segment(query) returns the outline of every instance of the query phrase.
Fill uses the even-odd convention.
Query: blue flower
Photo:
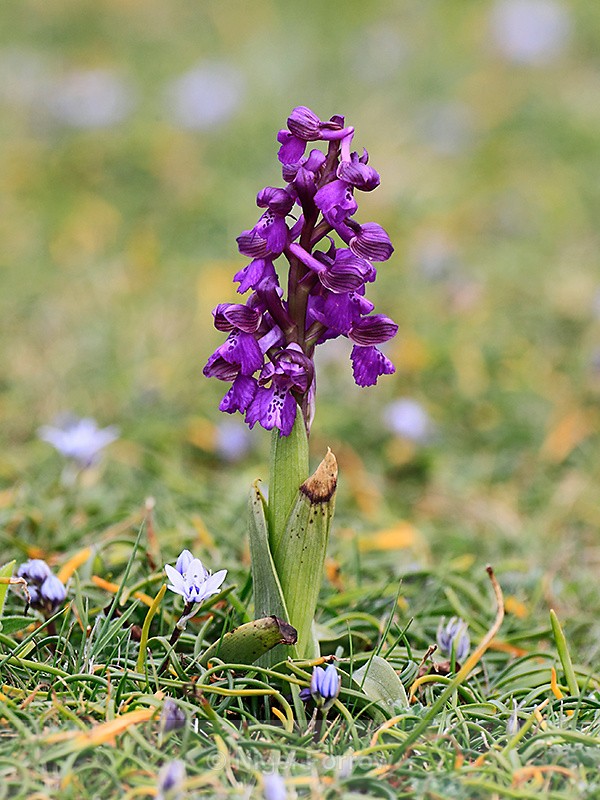
[[[161,725],[164,733],[168,733],[174,730],[184,728],[187,722],[187,716],[174,700],[167,698],[164,703],[161,718]]]
[[[179,556],[176,567],[165,565],[165,570],[170,581],[168,588],[172,591],[183,596],[186,603],[199,604],[211,596],[218,593],[227,574],[227,570],[221,570],[213,575],[204,567],[200,559],[194,558],[190,552],[184,550]]]
[[[338,696],[341,686],[341,679],[333,662],[325,669],[319,666],[314,667],[311,680],[310,691],[315,702],[320,707],[326,709],[330,707]]]
[[[47,563],[41,559],[31,559],[19,566],[17,573],[17,577],[23,577],[28,583],[31,582],[35,584],[41,585],[44,580],[51,575],[51,570]]]
[[[66,599],[66,588],[57,576],[51,575],[42,582],[40,589],[40,596],[46,605],[52,609],[56,608]]]
[[[66,599],[66,588],[59,578],[53,575],[47,563],[40,559],[31,559],[18,566],[17,577],[23,578],[27,583],[28,604],[33,608],[50,614]]]
[[[263,774],[263,795],[265,800],[285,800],[288,796],[284,780],[280,774],[276,772]]]
[[[67,458],[71,459],[82,469],[88,468],[98,462],[101,450],[118,438],[119,433],[118,429],[112,426],[101,430],[94,419],[88,418],[81,419],[68,415],[56,426],[42,426],[37,433],[41,439],[53,445],[57,451]]]
[[[440,623],[437,632],[437,641],[439,649],[442,653],[450,658],[453,651],[456,659],[461,662],[469,653],[470,645],[470,638],[467,629],[467,623],[459,617],[452,617],[445,625],[443,619]]]
[[[427,412],[421,404],[415,400],[408,398],[401,398],[388,405],[384,412],[384,417],[387,427],[395,434],[407,440],[417,443],[425,443],[431,436],[433,429],[433,425]]]
[[[182,760],[176,759],[164,764],[158,775],[158,783],[156,796],[158,800],[166,800],[167,797],[173,800],[182,796],[182,790],[186,777],[186,769],[185,764]]]

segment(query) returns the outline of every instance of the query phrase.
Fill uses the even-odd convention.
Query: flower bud
[[[53,609],[62,603],[66,597],[66,591],[65,587],[58,577],[50,575],[42,582],[40,589],[40,598],[44,603],[48,605]]]
[[[468,654],[470,647],[470,638],[467,629],[467,623],[459,617],[452,617],[445,626],[443,620],[440,622],[437,633],[437,641],[440,651],[445,655],[451,658],[453,650],[457,660],[462,661]]]
[[[319,666],[314,667],[311,682],[310,691],[315,702],[320,707],[326,709],[330,707],[338,696],[341,686],[341,682],[340,677],[334,664],[332,662],[325,670]]]
[[[51,575],[51,571],[47,563],[41,559],[31,559],[21,564],[17,571],[17,576],[25,579],[28,583],[32,583],[40,585],[47,577]]]

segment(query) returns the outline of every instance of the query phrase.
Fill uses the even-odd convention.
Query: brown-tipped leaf
[[[273,560],[283,593],[289,620],[298,631],[297,655],[301,658],[310,658],[318,656],[318,647],[312,633],[312,626],[323,575],[323,569],[334,505],[337,476],[337,461],[329,449],[327,454],[315,472],[300,486],[295,503],[290,513],[284,535],[273,550]]]
[[[337,485],[337,479],[338,471],[336,458],[329,447],[327,453],[315,472],[300,486],[300,490],[309,500],[312,504],[327,503],[333,498]]]
[[[199,661],[201,666],[206,666],[211,658],[217,658],[226,663],[252,664],[271,650],[279,645],[294,646],[297,640],[297,632],[291,625],[276,616],[268,616],[244,624],[226,634],[205,651]]]

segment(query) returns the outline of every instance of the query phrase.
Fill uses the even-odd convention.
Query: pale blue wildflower
[[[167,89],[167,103],[173,119],[181,127],[192,130],[207,130],[227,122],[237,111],[243,99],[244,89],[243,76],[237,68],[225,62],[215,61],[198,65],[174,80]]]
[[[428,413],[418,401],[408,398],[402,398],[391,403],[384,409],[384,420],[389,430],[396,435],[413,442],[418,443],[426,442],[432,432],[433,427]]]
[[[567,7],[555,0],[498,0],[493,8],[491,21],[493,37],[497,48],[504,57],[516,63],[532,65],[542,65],[550,62],[562,54],[569,37],[571,28],[571,21]]]
[[[78,418],[67,414],[56,426],[42,426],[38,432],[39,437],[50,444],[65,457],[75,462],[80,469],[88,468],[98,462],[102,450],[119,437],[119,431],[114,425],[103,429],[99,428],[95,420],[91,418]]]
[[[183,785],[186,779],[186,769],[185,764],[182,760],[176,759],[163,765],[158,775],[158,783],[156,796],[157,800],[177,800],[183,796]]]
[[[452,617],[445,625],[443,619],[440,623],[437,632],[437,643],[440,650],[443,654],[450,658],[454,649],[455,658],[461,662],[467,655],[470,649],[470,639],[467,628],[467,623],[459,617]]]
[[[187,604],[199,604],[211,596],[218,593],[227,574],[227,570],[221,570],[212,575],[203,565],[200,559],[194,558],[190,552],[184,550],[179,556],[176,567],[165,565],[165,571],[171,583],[167,586],[170,590],[182,596]]]
[[[288,795],[283,777],[277,772],[267,773],[262,775],[263,783],[263,792],[264,800],[286,800]]]
[[[46,105],[54,117],[64,124],[77,128],[86,129],[105,128],[120,123],[132,112],[135,103],[133,88],[114,71],[107,69],[90,69],[88,70],[75,70],[56,80],[52,83],[45,99]]]

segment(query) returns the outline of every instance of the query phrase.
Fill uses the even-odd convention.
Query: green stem
[[[308,439],[301,410],[298,408],[293,429],[288,437],[280,436],[277,428],[272,431],[272,439],[268,506],[269,540],[271,552],[276,552],[283,537],[290,512],[296,500],[300,486],[309,476],[308,455]]]

